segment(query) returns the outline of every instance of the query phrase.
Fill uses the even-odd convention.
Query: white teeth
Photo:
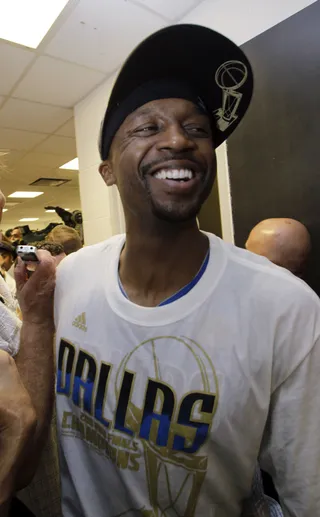
[[[163,170],[156,172],[154,176],[158,179],[172,179],[176,180],[178,179],[182,180],[187,179],[192,179],[194,175],[192,171],[187,169],[183,169],[179,170],[177,169],[169,170],[163,169]]]

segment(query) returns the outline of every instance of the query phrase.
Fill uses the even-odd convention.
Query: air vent
[[[52,187],[58,187],[71,181],[69,179],[51,178],[40,178],[29,185],[31,186]]]

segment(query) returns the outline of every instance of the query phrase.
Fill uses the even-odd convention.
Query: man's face
[[[10,241],[13,243],[18,242],[21,238],[22,240],[22,234],[21,230],[17,228],[13,230],[10,237]]]
[[[14,262],[12,255],[9,252],[3,251],[4,252],[0,252],[0,267],[6,271],[9,271],[12,266]]]
[[[182,222],[194,218],[210,193],[216,174],[216,158],[213,148],[212,133],[208,117],[192,102],[181,99],[165,99],[150,102],[129,115],[119,129],[112,143],[109,159],[100,166],[100,171],[107,185],[117,184],[123,204],[126,217],[142,217],[152,214],[161,219],[174,222]]]

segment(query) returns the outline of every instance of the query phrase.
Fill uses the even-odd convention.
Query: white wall
[[[86,243],[91,244],[98,242],[114,234],[124,231],[124,224],[123,215],[116,189],[108,189],[104,184],[98,172],[99,161],[98,144],[98,137],[101,123],[115,77],[114,75],[83,101],[75,107],[75,120],[77,147],[80,166],[80,191],[84,221],[84,228]],[[193,23],[207,26],[224,34],[240,45],[275,25],[304,8],[312,4],[316,0],[205,0],[180,22],[185,23]],[[233,225],[226,145],[218,149],[218,182],[221,210],[223,236],[225,240],[233,242]]]
[[[239,45],[241,45],[301,10],[315,2],[317,0],[205,0],[196,8],[183,18],[180,23],[192,23],[206,26],[219,32],[230,38]]]
[[[98,149],[99,132],[101,123],[115,77],[113,76],[101,86],[75,107],[75,120],[76,138],[80,168],[79,177],[81,203],[84,221],[85,244],[93,244],[116,234],[124,231],[123,215],[118,194],[116,187],[108,188],[104,183],[98,171],[100,160]]]

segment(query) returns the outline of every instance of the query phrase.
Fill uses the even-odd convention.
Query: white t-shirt
[[[249,497],[256,461],[274,477],[286,516],[305,517],[320,515],[320,446],[319,433],[320,411],[320,305],[317,296],[300,280],[262,258],[235,247],[209,234],[211,248],[209,264],[202,278],[187,295],[168,305],[155,308],[140,307],[127,300],[120,291],[117,272],[120,252],[124,243],[124,236],[117,236],[101,244],[86,248],[62,261],[58,272],[55,305],[57,340],[57,409],[61,454],[63,517],[146,517],[240,517],[244,500]]]

